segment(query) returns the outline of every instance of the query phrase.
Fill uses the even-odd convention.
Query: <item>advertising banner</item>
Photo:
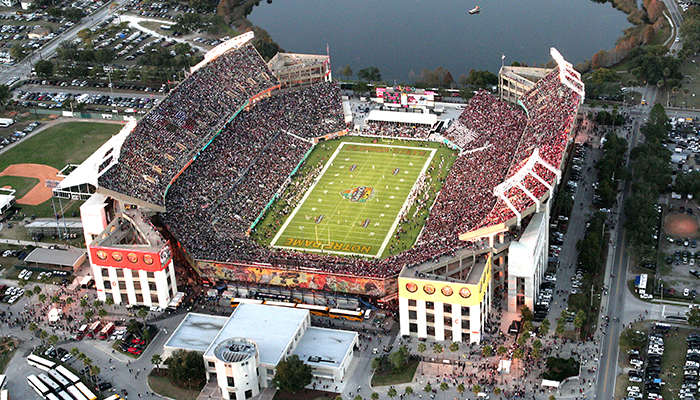
[[[113,248],[97,246],[90,246],[90,257],[93,264],[105,267],[112,267],[125,268],[135,270],[142,270],[155,272],[163,269],[169,264],[171,257],[171,248],[167,244],[158,252],[151,252],[120,248]]]

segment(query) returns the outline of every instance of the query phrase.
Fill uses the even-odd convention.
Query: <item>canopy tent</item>
[[[498,372],[506,374],[510,374],[511,362],[511,360],[500,360],[499,363],[498,368]]]
[[[366,120],[368,121],[401,123],[408,124],[434,125],[437,121],[437,115],[428,113],[406,112],[399,112],[379,110],[371,110]]]
[[[560,386],[560,382],[558,381],[543,379],[541,385],[542,387],[557,388]]]
[[[48,317],[49,322],[54,322],[58,321],[61,317],[63,313],[62,309],[60,308],[52,308],[48,313],[47,317]]]

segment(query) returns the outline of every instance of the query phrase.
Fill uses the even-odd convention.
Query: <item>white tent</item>
[[[498,372],[500,372],[506,374],[510,374],[511,362],[511,360],[501,360],[500,362],[499,360]]]
[[[542,387],[557,388],[560,386],[560,382],[558,381],[549,380],[543,379],[541,385]]]
[[[58,321],[61,317],[63,313],[62,309],[60,308],[52,308],[48,313],[48,318],[49,322],[54,322]]]

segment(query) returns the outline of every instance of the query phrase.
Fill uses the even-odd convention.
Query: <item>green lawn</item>
[[[39,184],[39,180],[36,178],[21,177],[11,176],[0,176],[0,188],[6,187],[8,186],[15,190],[15,196],[17,199],[21,198],[30,190],[36,185]]]
[[[167,375],[162,375],[152,372],[148,377],[148,385],[154,392],[166,397],[173,399],[186,400],[195,400],[198,396],[200,392],[199,390],[189,390],[185,388],[181,388],[173,385],[170,381]]]
[[[390,368],[384,371],[376,373],[372,376],[371,382],[372,386],[386,386],[406,383],[410,383],[413,379],[419,364],[419,361],[415,360],[410,362],[403,368],[399,371],[395,372]]]
[[[421,174],[427,170],[437,150],[409,143],[379,144],[372,143],[362,144],[342,142],[325,165],[320,176],[295,209],[272,241],[271,246],[308,251],[336,254],[380,257],[385,251],[399,223],[399,218],[403,210],[406,215],[409,204],[407,198],[416,184]]]
[[[108,139],[119,131],[122,126],[118,124],[112,124],[92,122],[66,122],[51,127],[29,138],[22,140],[19,144],[3,153],[0,159],[0,171],[13,164],[26,163],[47,164],[60,170],[68,164],[78,164],[83,161]]]
[[[121,129],[122,125],[96,122],[66,122],[51,127],[29,138],[23,140],[0,156],[0,171],[13,164],[30,163],[50,165],[60,170],[68,164],[80,164],[111,137]],[[39,205],[35,206],[20,205],[21,212],[26,216],[49,217],[54,214],[51,199]],[[74,211],[78,212],[81,202],[73,201],[61,201],[65,216],[70,217]],[[11,177],[2,177],[0,181],[0,187],[5,185],[6,179]],[[54,207],[59,208],[59,204],[57,200]]]

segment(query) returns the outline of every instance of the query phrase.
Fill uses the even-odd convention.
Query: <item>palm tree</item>
[[[463,383],[459,383],[456,388],[461,398],[461,396],[466,389]]]
[[[73,303],[73,298],[71,297],[67,297],[65,300],[66,305],[69,305]]]
[[[48,337],[48,333],[45,331],[41,330],[39,333],[39,335],[42,340],[42,341],[46,339]]]
[[[97,309],[101,308],[102,304],[103,304],[102,301],[98,300],[95,300],[93,303],[93,308]]]
[[[488,345],[487,345],[482,348],[482,355],[485,357],[489,357],[493,354],[493,350],[492,346]]]
[[[397,396],[398,394],[395,388],[392,387],[388,390],[387,395],[393,400],[393,398]]]
[[[146,317],[148,316],[148,312],[146,308],[140,308],[137,313],[137,316],[143,319],[142,333],[142,335],[145,330],[146,326]]]
[[[449,347],[449,349],[452,353],[454,355],[458,350],[459,352],[460,346],[458,342],[452,342]]]
[[[442,354],[444,350],[442,346],[438,343],[435,343],[432,347],[433,352],[437,354]],[[438,363],[438,375],[439,373],[439,367],[441,363]]]
[[[503,356],[507,351],[507,348],[504,346],[502,345],[498,347],[496,351],[499,356]]]
[[[160,371],[159,365],[163,362],[162,356],[158,354],[154,354],[151,359],[151,363],[155,365],[158,371]]]
[[[51,298],[51,302],[54,303],[59,303],[60,301],[60,296],[56,295],[53,295]]]
[[[359,395],[354,396],[353,400],[363,400],[363,397],[362,396],[358,394]]]
[[[80,305],[82,308],[86,308],[89,304],[87,300],[88,299],[83,298],[82,297],[80,301]]]
[[[408,396],[414,394],[413,388],[411,386],[407,386],[405,389],[405,396]]]
[[[32,290],[35,295],[38,295],[42,290],[40,286],[35,286]]]
[[[105,301],[105,303],[107,306],[111,306],[114,305],[114,299],[112,297],[108,297]]]
[[[449,389],[449,385],[448,383],[443,381],[440,385],[440,389],[443,393],[443,398],[444,400],[446,393],[444,392]]]
[[[70,354],[74,357],[77,358],[79,354],[81,354],[79,350],[75,347],[74,347],[70,350]]]
[[[475,394],[479,394],[477,393],[481,392],[481,388],[480,385],[476,384],[472,387],[472,392]]]
[[[46,300],[46,294],[42,293],[41,292],[38,296],[38,298],[39,302],[43,304]]]
[[[48,343],[51,345],[55,345],[58,341],[59,339],[57,335],[50,335],[48,338]]]
[[[98,316],[101,318],[107,317],[108,313],[104,308],[100,308],[98,311]]]
[[[84,363],[87,358],[87,356],[83,353],[81,352],[77,352],[79,353],[75,356],[77,360],[78,360]]]
[[[539,327],[538,329],[538,333],[543,337],[548,335],[550,327],[550,323],[548,319],[546,319],[541,322]]]
[[[424,386],[423,390],[427,393],[431,393],[433,389],[431,388],[433,387],[429,384],[428,384]]]
[[[423,366],[422,359],[422,355],[426,350],[427,352],[427,347],[424,342],[423,344],[422,342],[418,344],[417,349],[421,356],[421,363],[420,361],[421,368],[421,375],[423,372]]]
[[[374,391],[371,395],[371,399],[374,400],[378,400],[379,398],[379,394],[375,392]]]
[[[32,332],[36,332],[38,328],[38,325],[35,323],[33,322],[29,324],[28,329]]]
[[[84,311],[84,316],[86,320],[90,320],[94,315],[94,311],[90,310],[92,309],[88,309]]]
[[[101,370],[100,370],[99,366],[95,365],[91,365],[89,369],[89,373],[94,382],[95,380],[94,378],[98,376]]]

